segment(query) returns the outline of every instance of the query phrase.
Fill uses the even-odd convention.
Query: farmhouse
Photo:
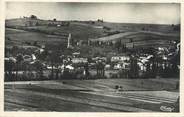
[[[80,56],[80,52],[76,52],[72,53],[73,57],[76,58]]]
[[[94,61],[97,61],[102,60],[103,61],[107,61],[107,58],[105,57],[96,57],[91,59]]]
[[[130,57],[128,56],[114,56],[111,58],[111,62],[120,62],[129,61],[130,59]]]
[[[130,64],[130,63],[125,62],[123,63],[118,63],[114,65],[114,69],[120,69],[118,70],[123,69],[131,69],[129,68]]]
[[[125,46],[126,48],[130,49],[134,48],[134,43],[132,42],[130,43],[126,43]]]
[[[32,56],[28,55],[24,55],[23,58],[25,62],[29,62],[33,60]]]
[[[75,63],[87,63],[87,58],[72,58],[72,62]]]

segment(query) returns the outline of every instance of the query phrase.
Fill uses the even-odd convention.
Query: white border
[[[182,15],[183,13],[184,15],[184,1],[182,0],[94,0],[51,0],[53,1],[49,0],[1,0],[0,3],[0,40],[1,38],[0,45],[0,92],[0,117],[40,117],[45,116],[43,117],[59,116],[66,117],[64,116],[77,117],[86,117],[84,116],[91,117],[123,117],[121,116],[130,117],[141,117],[145,116],[148,117],[157,117],[161,116],[168,117],[184,117],[184,91],[184,81],[182,77],[183,76],[184,76],[183,68],[184,66],[182,60],[184,51],[183,49],[184,47],[182,38],[184,37],[183,28],[184,30],[184,19]],[[181,60],[180,64],[181,68],[180,75],[180,113],[162,113],[158,112],[148,113],[141,112],[137,113],[129,112],[123,113],[117,112],[119,113],[109,112],[83,112],[4,112],[4,73],[4,38],[5,34],[4,31],[5,11],[5,3],[10,1],[15,2],[19,2],[17,1],[24,2],[113,2],[132,3],[158,3],[181,3],[181,15],[180,13],[181,19]]]

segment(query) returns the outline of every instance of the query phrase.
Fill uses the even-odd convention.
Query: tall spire
[[[71,37],[71,33],[69,33],[68,40],[67,48],[70,48],[71,44],[70,46]]]

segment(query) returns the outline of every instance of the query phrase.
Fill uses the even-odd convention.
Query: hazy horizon
[[[107,22],[124,23],[134,23],[155,24],[180,24],[180,4],[166,3],[85,3],[59,2],[7,2],[6,5],[6,19],[20,18],[21,17],[25,16],[27,17],[31,15],[35,15],[40,19],[48,20],[52,20],[55,18],[58,20],[70,20],[87,21],[92,20],[94,21],[98,19],[102,19]]]

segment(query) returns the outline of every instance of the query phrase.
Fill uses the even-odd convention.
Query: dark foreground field
[[[78,112],[144,112],[161,111],[160,108],[161,106],[166,105],[169,107],[173,107],[172,103],[176,102],[177,98],[179,95],[179,91],[175,90],[175,87],[179,79],[151,79],[147,80],[143,79],[100,79],[98,80],[76,80],[42,81],[38,81],[16,82],[5,82],[5,97],[4,99],[5,103],[4,107],[5,111],[41,111]],[[115,85],[120,85],[123,87],[120,91],[115,90]]]

